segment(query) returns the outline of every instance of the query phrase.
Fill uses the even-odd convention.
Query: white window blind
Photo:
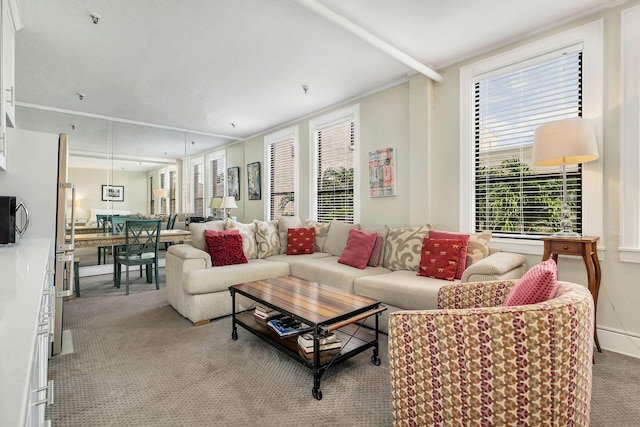
[[[155,214],[155,193],[154,182],[154,178],[151,174],[149,177],[149,192],[150,198],[149,196],[150,201],[149,212],[151,214]]]
[[[192,168],[193,176],[193,211],[196,216],[201,216],[204,212],[204,162],[198,162],[193,164],[193,170]]]
[[[225,196],[225,156],[218,156],[210,160],[210,178],[211,198],[221,198]]]
[[[534,130],[540,125],[549,121],[582,115],[582,55],[580,51],[568,52],[564,50],[526,63],[516,70],[513,66],[501,73],[493,71],[488,77],[480,76],[475,82],[474,105],[474,127],[475,227],[476,231],[489,229],[498,235],[502,234],[511,237],[523,237],[548,234],[560,229],[560,215],[562,199],[562,175],[559,167],[534,167],[532,159]],[[573,216],[574,230],[580,233],[582,229],[582,180],[581,165],[567,165],[568,200]]]
[[[355,119],[351,117],[324,126],[316,130],[315,136],[317,141],[317,171],[316,180],[317,220],[323,222],[337,220],[352,223],[354,219],[354,179]]]
[[[176,171],[171,170],[173,171],[169,171],[169,191],[168,189],[169,197],[169,213],[176,213]]]
[[[271,220],[278,219],[283,216],[293,216],[295,213],[295,138],[293,136],[268,144],[268,152],[270,192],[269,199],[269,217]]]
[[[165,173],[160,173],[159,178],[159,189],[166,189],[165,182]],[[165,197],[159,197],[159,201],[160,205],[159,213],[164,214],[166,209],[165,203]]]

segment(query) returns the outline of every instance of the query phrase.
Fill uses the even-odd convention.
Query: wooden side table
[[[600,238],[596,236],[583,236],[579,237],[544,237],[540,239],[544,241],[544,251],[542,261],[552,258],[557,263],[558,259],[558,255],[581,256],[583,258],[587,272],[588,288],[592,295],[594,302],[594,336],[596,345],[598,352],[602,352],[598,339],[595,320],[596,316],[598,296],[601,279],[601,271],[597,251],[597,242]]]

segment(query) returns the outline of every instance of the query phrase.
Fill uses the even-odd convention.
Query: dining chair
[[[114,259],[116,265],[115,286],[120,289],[121,279],[121,273],[122,265],[126,265],[126,294],[129,295],[129,266],[136,265],[140,266],[145,265],[146,269],[147,283],[152,283],[152,266],[155,274],[156,289],[159,289],[158,268],[158,252],[160,228],[160,220],[139,220],[129,219],[125,224],[125,248],[115,254]]]
[[[119,215],[97,214],[96,216],[97,226],[102,229],[102,233],[112,232],[113,228],[113,223],[112,225],[113,218]],[[107,253],[111,251],[112,246],[99,246],[98,249],[98,265],[102,264],[101,263],[101,259],[106,264]]]
[[[174,229],[177,216],[177,213],[173,213],[175,214],[170,214],[167,221],[166,228],[167,230],[171,230]],[[170,242],[166,242],[165,241],[164,246],[165,251],[168,250],[168,246],[172,245],[172,243]]]

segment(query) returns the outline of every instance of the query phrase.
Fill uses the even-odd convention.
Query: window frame
[[[226,150],[218,150],[210,153],[206,156],[204,175],[206,180],[204,207],[205,213],[209,208],[209,203],[205,202],[216,196],[214,195],[212,178],[211,163],[218,160],[222,159],[224,163],[223,170],[223,194],[217,197],[224,197],[227,192],[227,167]],[[214,215],[212,211],[210,215]]]
[[[603,231],[603,188],[602,167],[603,163],[602,134],[603,92],[604,77],[603,72],[603,20],[598,20],[591,23],[489,57],[460,68],[459,84],[460,90],[460,205],[459,228],[461,232],[473,232],[475,219],[474,204],[474,117],[474,83],[478,76],[488,74],[495,70],[518,66],[533,58],[567,47],[582,43],[583,79],[583,95],[582,116],[594,120],[600,159],[582,165],[583,175],[583,185],[582,212],[589,212],[588,216],[582,216],[583,234],[601,236]],[[500,249],[530,254],[540,254],[542,250],[542,242],[532,236],[526,239],[497,237],[491,240]]]
[[[294,194],[298,202],[294,203],[294,215],[299,216],[299,164],[300,159],[299,152],[299,126],[295,125],[290,127],[265,135],[264,140],[264,172],[265,176],[264,183],[264,193],[267,199],[264,204],[264,218],[267,220],[272,220],[271,215],[271,154],[270,149],[272,145],[286,140],[293,139],[293,147],[295,155],[293,169],[294,167]]]
[[[345,121],[350,119],[354,121],[354,142],[353,165],[354,169],[353,208],[353,224],[360,223],[360,165],[361,161],[360,156],[360,104],[355,104],[309,121],[310,160],[309,193],[309,215],[311,219],[318,220],[318,215],[317,210],[318,206],[317,193],[317,178],[319,165],[318,152],[318,131],[336,122]]]
[[[620,194],[620,239],[619,256],[621,262],[640,263],[640,127],[637,122],[640,114],[640,5],[621,11],[621,55],[620,78]]]
[[[204,216],[204,210],[206,207],[204,202],[206,197],[205,193],[206,189],[206,172],[205,168],[206,164],[204,156],[200,156],[195,158],[191,159],[190,163],[189,172],[190,179],[189,181],[190,185],[189,192],[189,209],[194,216]],[[202,168],[203,182],[203,208],[202,212],[195,212],[195,183],[194,179],[195,175],[195,168],[197,164],[202,164]]]

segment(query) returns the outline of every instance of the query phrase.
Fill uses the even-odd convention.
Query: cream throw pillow
[[[191,245],[203,251],[206,251],[205,245],[206,247],[204,232],[206,230],[225,231],[225,220],[218,220],[216,221],[211,221],[203,223],[189,223],[189,229],[191,233]]]
[[[336,256],[340,256],[345,247],[350,229],[360,229],[360,224],[350,224],[334,220],[330,224],[326,239],[324,243],[323,252]]]
[[[395,271],[400,270],[417,271],[420,263],[422,246],[424,237],[428,237],[428,231],[432,228],[430,224],[420,226],[397,228],[390,228],[387,236],[384,250],[383,267],[388,268]]]
[[[230,219],[227,219],[225,225],[225,230],[239,230],[240,234],[242,238],[243,247],[243,251],[247,259],[257,259],[256,229],[256,225],[254,223],[248,224],[239,223],[234,221]]]
[[[255,220],[254,223],[256,226],[256,234],[257,254],[258,258],[266,258],[275,255],[280,254],[280,240],[278,228],[278,220],[264,221]]]
[[[489,242],[492,236],[492,232],[487,230],[477,234],[471,234],[469,239],[468,250],[467,248],[466,266],[467,268],[471,265],[489,256]]]

